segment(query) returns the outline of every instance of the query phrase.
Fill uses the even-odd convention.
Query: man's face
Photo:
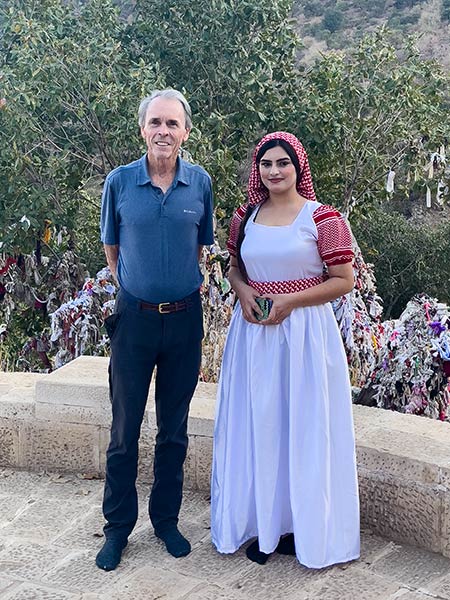
[[[155,97],[148,106],[144,125],[141,129],[141,134],[147,145],[149,160],[175,162],[178,154],[178,151],[182,143],[188,139],[190,130],[186,128],[185,121],[185,114],[184,109],[180,101],[174,98]]]

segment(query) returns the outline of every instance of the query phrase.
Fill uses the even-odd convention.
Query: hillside
[[[299,33],[305,48],[300,56],[305,63],[311,64],[320,53],[332,49],[344,49],[355,43],[364,34],[384,24],[398,34],[399,39],[407,34],[419,34],[418,45],[426,58],[434,58],[450,70],[450,0],[360,0],[308,0],[297,2],[294,9],[294,16],[298,22]]]

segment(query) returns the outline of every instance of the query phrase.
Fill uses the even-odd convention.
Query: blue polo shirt
[[[213,196],[210,176],[201,167],[186,162],[178,158],[175,179],[166,193],[152,184],[148,171],[146,154],[138,160],[114,170],[106,177],[102,199],[101,222],[101,239],[104,244],[119,245],[117,276],[120,285],[129,293],[142,300],[154,303],[177,301],[189,295],[199,288],[203,280],[198,261],[198,246],[213,244]]]

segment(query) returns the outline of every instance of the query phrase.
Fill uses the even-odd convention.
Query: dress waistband
[[[322,275],[314,277],[296,280],[278,281],[258,281],[248,280],[248,284],[255,289],[262,295],[267,294],[285,294],[299,292],[323,283],[327,278]]]

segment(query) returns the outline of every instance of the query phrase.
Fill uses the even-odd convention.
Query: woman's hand
[[[259,295],[257,291],[249,285],[243,283],[238,286],[237,285],[235,290],[240,302],[242,312],[245,320],[249,322],[259,324],[263,321],[258,321],[255,316],[255,312],[262,314],[261,310],[255,300]]]
[[[255,312],[262,315],[262,313],[258,305],[254,299],[259,296],[257,291],[245,282],[240,272],[237,260],[233,255],[231,258],[230,268],[228,277],[233,289],[238,297],[241,307],[243,316],[245,320],[251,323],[260,323],[255,316]]]
[[[264,325],[271,325],[280,324],[292,311],[296,306],[294,301],[293,294],[273,294],[264,296],[268,298],[273,302],[268,318],[259,322]]]

